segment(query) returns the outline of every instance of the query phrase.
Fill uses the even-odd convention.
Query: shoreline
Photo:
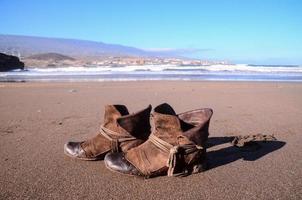
[[[112,67],[75,67],[43,68],[36,68],[19,71],[13,71],[0,73],[0,81],[72,81],[76,82],[81,81],[122,81],[151,80],[160,81],[164,80],[181,81],[201,81],[205,80],[212,81],[271,81],[302,82],[302,66],[263,66],[240,64],[228,65],[190,66],[157,65],[141,65]]]
[[[112,81],[108,80],[104,81],[95,81],[91,80],[87,81],[75,81],[70,81],[15,81],[1,82],[0,80],[0,85],[4,86],[22,85],[26,86],[27,85],[34,85],[38,87],[55,85],[58,86],[65,86],[72,85],[76,86],[87,85],[106,85],[110,84],[115,85],[121,85],[119,86],[126,85],[137,85],[136,83],[148,84],[155,85],[160,85],[166,83],[171,85],[175,84],[180,85],[183,83],[188,85],[192,84],[196,85],[200,84],[213,85],[247,85],[245,86],[254,85],[266,85],[270,86],[287,85],[301,85],[302,81],[247,81],[238,81],[232,80],[228,81],[224,80],[172,80],[128,80]]]
[[[213,83],[217,82],[234,83],[302,83],[302,80],[187,80],[183,79],[181,80],[177,79],[173,80],[174,79],[168,79],[164,80],[160,79],[153,80],[149,79],[141,80],[128,79],[116,80],[101,80],[89,79],[85,80],[77,79],[79,80],[74,79],[70,80],[45,80],[42,79],[38,80],[5,80],[7,81],[0,80],[0,84],[9,83],[60,83],[109,83],[107,82],[116,83],[139,82],[190,82],[194,83],[203,82],[208,82]]]

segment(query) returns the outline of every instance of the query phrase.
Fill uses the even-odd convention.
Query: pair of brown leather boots
[[[208,130],[211,117],[213,113],[212,109],[207,108],[194,110],[186,112],[180,114],[176,114],[172,107],[165,103],[154,108],[151,114],[151,104],[145,109],[130,115],[125,105],[110,105],[105,107],[105,113],[104,122],[100,128],[100,132],[94,138],[81,142],[69,142],[64,145],[64,150],[65,154],[71,157],[84,160],[95,160],[104,159],[106,166],[111,170],[125,174],[149,177],[160,175],[176,176],[199,172],[205,170],[206,166],[206,148],[205,144],[209,135]]]

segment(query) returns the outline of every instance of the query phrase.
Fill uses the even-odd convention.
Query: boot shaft
[[[183,132],[183,135],[187,137],[190,141],[192,141],[197,145],[202,146],[204,147],[209,135],[209,128],[210,120],[213,114],[213,110],[209,108],[201,108],[203,109],[198,109],[186,112],[179,114],[178,115],[179,120],[180,120]]]
[[[129,133],[134,137],[138,139],[145,140],[147,140],[151,132],[150,119],[150,113],[152,108],[150,104],[148,107],[142,110],[135,113],[129,115],[123,116],[117,119],[117,124]]]
[[[150,123],[152,127],[152,134],[153,134],[163,140],[164,140],[172,145],[177,145],[183,143],[179,140],[185,136],[188,140],[193,142],[197,145],[204,145],[208,138],[209,134],[208,130],[209,128],[210,119],[213,113],[212,109],[206,108],[202,109],[198,109],[186,112],[176,115],[175,112],[171,106],[167,104],[161,104],[155,108],[153,113],[151,114],[151,118]]]
[[[123,105],[106,105],[105,108],[104,121],[103,126],[113,131],[122,135],[130,135],[135,137],[139,139],[146,140],[148,137],[150,133],[150,125],[149,121],[151,109],[151,105],[144,109],[132,114],[129,114],[128,109]]]

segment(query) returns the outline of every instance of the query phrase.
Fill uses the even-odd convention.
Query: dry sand
[[[0,166],[0,199],[302,199],[302,155],[301,151],[302,137],[302,84],[297,83],[201,82],[173,82],[129,82],[77,83],[0,83]],[[97,131],[99,125],[103,118],[104,104],[126,104],[131,112],[141,109],[150,104],[154,106],[163,102],[168,102],[179,112],[202,107],[210,107],[214,109],[214,114],[210,127],[210,146],[209,150],[210,169],[206,172],[182,178],[160,177],[146,180],[141,178],[124,176],[110,171],[105,168],[103,161],[92,162],[73,160],[63,154],[63,145],[68,139],[79,140],[93,136]],[[269,143],[263,144],[261,149],[251,152],[241,151],[225,142],[229,136],[234,135],[256,134],[257,133],[274,134],[280,142]]]

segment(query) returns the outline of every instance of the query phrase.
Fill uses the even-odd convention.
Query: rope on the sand
[[[121,136],[120,133],[118,133],[109,129],[106,128],[102,125],[100,128],[100,134],[110,141],[111,143],[111,148],[112,152],[119,152],[119,143],[123,142],[128,141],[136,140],[136,138],[131,136]]]
[[[254,142],[263,142],[270,141],[274,141],[278,140],[273,136],[275,135],[267,135],[261,134],[258,134],[254,135],[247,135],[241,136],[243,135],[237,136],[235,136],[232,142],[231,142],[233,146],[242,147],[246,146],[246,145],[251,143]]]

